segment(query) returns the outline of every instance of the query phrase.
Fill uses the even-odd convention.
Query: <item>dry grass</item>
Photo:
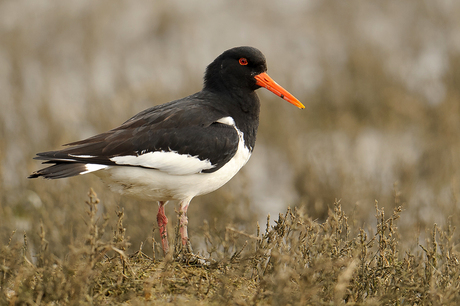
[[[228,227],[222,236],[204,224],[204,236],[209,264],[196,266],[180,262],[171,257],[156,259],[148,257],[141,249],[134,251],[125,235],[123,211],[118,211],[115,229],[110,240],[102,238],[108,224],[113,221],[107,216],[97,217],[99,200],[91,189],[87,203],[86,236],[77,238],[64,258],[58,258],[49,251],[46,233],[41,226],[39,251],[32,259],[25,233],[21,244],[10,242],[3,246],[0,254],[1,270],[1,304],[12,305],[122,304],[129,301],[131,305],[149,303],[204,305],[339,305],[457,305],[460,301],[460,272],[459,253],[454,246],[455,233],[449,222],[445,230],[433,225],[429,238],[416,249],[405,249],[400,246],[398,224],[402,210],[399,206],[388,217],[376,202],[376,226],[370,231],[350,225],[339,201],[335,202],[324,224],[313,220],[297,209],[279,215],[275,224],[262,233],[247,234]]]
[[[0,208],[1,304],[68,304],[135,303],[206,304],[420,304],[458,304],[458,244],[460,240],[454,229],[460,227],[460,18],[460,1],[269,1],[265,4],[197,1],[194,6],[181,1],[155,2],[149,1],[121,2],[109,0],[94,1],[69,0],[64,2],[0,0]],[[306,105],[306,111],[299,111],[268,92],[258,91],[262,104],[257,144],[250,161],[233,180],[214,193],[194,199],[189,209],[189,229],[193,248],[215,263],[207,268],[189,266],[161,256],[158,246],[159,234],[151,229],[155,222],[156,204],[114,196],[96,177],[87,176],[55,181],[25,179],[40,166],[32,158],[36,152],[57,149],[64,143],[88,137],[114,127],[144,108],[182,97],[199,90],[204,67],[223,50],[239,45],[257,46],[267,57],[270,75]],[[286,211],[288,206],[293,208],[280,218],[272,218],[266,233],[264,216]],[[85,199],[89,185],[98,191],[100,202]],[[166,213],[174,225],[174,205],[168,204]]]

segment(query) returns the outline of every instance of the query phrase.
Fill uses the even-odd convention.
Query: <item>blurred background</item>
[[[110,217],[110,226],[116,226],[116,207],[125,208],[127,233],[135,251],[142,242],[151,246],[152,229],[156,221],[157,203],[141,202],[114,194],[96,177],[91,175],[51,181],[25,178],[42,165],[32,159],[37,152],[59,149],[62,144],[82,139],[115,127],[143,109],[191,94],[201,89],[204,70],[215,57],[230,47],[249,45],[259,48],[266,56],[270,76],[303,102],[307,109],[301,111],[265,90],[258,90],[262,105],[258,140],[251,160],[232,181],[214,193],[193,199],[189,212],[189,229],[193,246],[199,249],[204,219],[217,231],[224,231],[227,225],[255,235],[257,220],[264,230],[267,213],[275,217],[289,206],[301,208],[312,218],[323,221],[336,199],[340,199],[352,225],[366,228],[375,222],[375,201],[389,213],[397,205],[404,206],[400,225],[403,240],[422,236],[435,223],[443,226],[450,215],[453,225],[460,225],[458,210],[460,187],[460,1],[293,1],[166,1],[70,1],[2,0],[0,4],[0,239],[5,245],[14,230],[13,240],[22,240],[23,232],[27,233],[31,249],[39,242],[38,232],[42,221],[51,250],[60,257],[86,229],[85,218],[87,192],[92,186],[101,200],[100,212]],[[175,223],[174,203],[166,207],[171,226]]]

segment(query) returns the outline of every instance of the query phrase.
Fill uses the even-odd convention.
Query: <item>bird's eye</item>
[[[245,58],[240,58],[239,60],[239,64],[242,65],[247,65],[248,64],[248,60]]]

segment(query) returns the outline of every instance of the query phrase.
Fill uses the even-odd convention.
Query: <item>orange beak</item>
[[[282,87],[273,80],[267,73],[263,72],[253,77],[256,79],[256,84],[267,89],[283,99],[296,106],[301,109],[304,109],[305,107],[300,101]]]

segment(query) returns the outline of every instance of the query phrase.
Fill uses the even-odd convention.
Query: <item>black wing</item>
[[[219,169],[229,161],[235,154],[238,148],[239,136],[234,126],[216,122],[221,118],[229,116],[224,111],[216,109],[211,103],[212,99],[200,96],[201,92],[186,98],[150,108],[136,115],[118,127],[107,132],[79,141],[67,144],[71,147],[58,151],[53,151],[38,153],[36,158],[56,165],[35,172],[30,177],[42,176],[52,178],[51,172],[55,170],[68,170],[69,176],[80,174],[75,168],[83,169],[82,165],[88,164],[136,166],[153,168],[175,174],[190,174],[190,171],[197,173],[204,172],[213,172]],[[186,167],[182,172],[183,163],[177,163],[177,159],[163,158],[159,164],[155,167],[155,157],[153,161],[147,153],[164,152],[188,157],[193,167]],[[75,164],[74,168],[67,164]]]

